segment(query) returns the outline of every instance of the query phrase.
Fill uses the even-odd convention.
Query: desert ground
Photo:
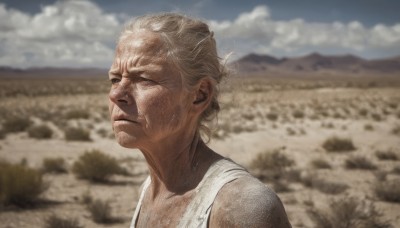
[[[212,135],[209,145],[216,151],[244,166],[268,186],[275,190],[285,206],[292,227],[400,227],[400,78],[383,78],[377,77],[366,80],[361,78],[329,80],[322,77],[303,79],[257,77],[228,79],[222,87],[220,96],[222,109],[217,120],[210,124]],[[128,227],[138,199],[140,185],[148,175],[146,163],[139,150],[123,149],[114,140],[108,114],[107,81],[94,79],[70,79],[63,81],[52,79],[5,79],[0,81],[0,172],[0,228],[40,227]],[[106,156],[109,161],[116,161],[118,168],[103,165],[102,170],[111,172],[106,178],[85,176],[79,171],[77,163],[93,151]],[[40,188],[37,194],[30,194],[32,185],[22,183],[29,182],[26,172],[20,170],[28,170],[28,174],[36,172]],[[22,194],[6,198],[8,194],[21,189]],[[74,128],[76,133],[67,134]],[[22,120],[29,120],[24,125]]]

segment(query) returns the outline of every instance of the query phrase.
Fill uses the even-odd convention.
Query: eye
[[[153,84],[156,82],[148,78],[143,77],[139,77],[138,79],[137,77],[137,82],[142,82],[148,84]]]
[[[119,78],[111,78],[110,80],[111,84],[115,84],[121,81],[120,80]]]

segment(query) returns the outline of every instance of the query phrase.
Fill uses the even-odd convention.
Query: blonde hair
[[[139,29],[143,29],[160,34],[166,46],[168,58],[172,60],[181,72],[182,79],[185,85],[189,89],[196,85],[202,78],[209,78],[212,83],[213,92],[211,101],[209,105],[201,115],[199,120],[198,129],[209,138],[210,136],[210,129],[206,126],[206,122],[209,122],[215,118],[220,109],[218,100],[219,88],[218,86],[221,81],[228,73],[222,59],[218,57],[215,40],[212,32],[207,24],[200,20],[174,13],[161,13],[163,14],[147,15],[135,18],[128,22],[120,37],[120,39]]]

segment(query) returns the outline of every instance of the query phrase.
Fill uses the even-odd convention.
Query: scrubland
[[[400,227],[400,78],[346,78],[328,79],[321,77],[297,79],[293,78],[243,77],[229,79],[221,88],[221,111],[217,120],[209,124],[212,132],[209,144],[214,150],[244,166],[263,182],[277,192],[284,204],[293,227]],[[138,199],[139,187],[148,174],[145,160],[139,151],[121,148],[114,140],[108,114],[107,81],[94,79],[58,80],[50,79],[12,80],[0,80],[0,227],[128,227]]]

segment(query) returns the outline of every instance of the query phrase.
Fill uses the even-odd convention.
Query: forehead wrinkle
[[[166,52],[164,43],[161,38],[159,34],[147,31],[140,31],[130,34],[121,39],[117,46],[117,54],[124,56],[128,56],[134,53],[146,53],[151,56],[155,56]]]

